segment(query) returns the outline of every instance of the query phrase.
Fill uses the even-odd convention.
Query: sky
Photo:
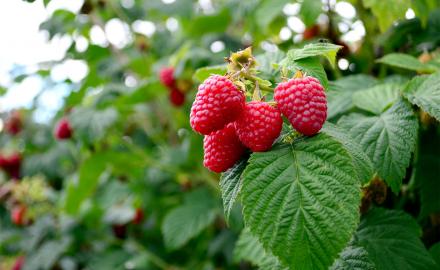
[[[0,112],[9,110],[13,108],[30,106],[33,99],[36,95],[42,91],[45,86],[43,82],[39,77],[35,76],[28,77],[20,84],[13,84],[11,81],[10,71],[15,67],[22,66],[25,72],[31,72],[37,70],[37,63],[48,61],[62,59],[71,42],[68,38],[56,38],[49,43],[47,34],[39,31],[39,26],[55,9],[64,8],[73,11],[79,10],[82,4],[82,0],[52,0],[47,9],[44,8],[42,0],[38,0],[33,3],[29,3],[19,0],[1,0],[0,5],[0,36],[2,38],[0,44],[0,85],[9,88],[8,94],[0,98]],[[66,86],[59,85],[44,92],[39,100],[42,108],[36,115],[37,120],[44,121],[57,109],[61,106],[62,98],[68,92]],[[60,72],[67,73],[66,69]],[[62,73],[57,75],[62,77]]]

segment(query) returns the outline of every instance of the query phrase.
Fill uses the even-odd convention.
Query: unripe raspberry
[[[305,77],[289,79],[291,80],[279,84],[275,89],[274,98],[278,105],[279,109],[297,131],[305,135],[310,136],[314,135],[319,132],[327,118],[327,103],[325,93],[323,88],[319,81],[313,77],[307,76]]]
[[[67,118],[62,118],[58,123],[55,128],[55,131],[54,131],[56,139],[60,140],[67,139],[71,138],[72,134],[72,129],[69,122]]]
[[[172,87],[169,93],[169,99],[172,105],[176,107],[179,107],[183,105],[185,101],[185,94],[175,87]]]
[[[240,158],[244,154],[245,148],[240,141],[237,135],[235,130],[234,123],[230,123],[222,129],[214,132],[209,135],[205,136],[204,141],[204,166],[210,170],[218,173],[223,172],[232,167]]]
[[[190,119],[191,127],[197,132],[208,136],[210,133],[221,129],[231,122],[235,121],[239,116],[243,110],[245,103],[245,97],[242,91],[237,88],[226,76],[214,75],[208,78],[200,85],[194,102],[191,109]]]
[[[171,87],[175,86],[174,69],[173,67],[165,67],[161,69],[159,73],[159,78],[161,82],[164,86]]]
[[[246,104],[245,109],[235,123],[236,132],[241,142],[254,152],[262,152],[270,149],[274,141],[279,135],[281,131],[283,122],[281,116],[281,114],[277,108],[271,106],[267,103],[260,101],[253,101]]]

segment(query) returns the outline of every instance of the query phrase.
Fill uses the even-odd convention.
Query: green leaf
[[[423,27],[427,27],[426,26],[429,16],[430,11],[435,9],[437,5],[438,0],[413,0],[411,1],[412,5],[411,5],[417,17],[421,20]]]
[[[374,263],[370,259],[367,252],[364,248],[360,247],[352,246],[350,245],[343,250],[339,258],[335,261],[330,270],[376,270]]]
[[[366,184],[372,179],[374,172],[373,164],[370,159],[359,144],[350,137],[346,132],[346,131],[333,124],[326,122],[322,130],[325,133],[332,137],[340,143],[342,144],[349,154],[351,156],[357,176],[361,184]]]
[[[266,30],[272,21],[280,14],[281,14],[282,10],[285,5],[286,4],[290,2],[289,0],[265,0],[259,5],[255,12],[256,24],[257,22],[258,26],[264,30]]]
[[[336,81],[330,81],[328,91],[326,92],[328,105],[328,119],[331,119],[352,109],[354,105],[353,104],[352,97],[355,92],[374,86],[377,82],[377,80],[370,76],[361,74],[359,75],[353,75],[342,78]]]
[[[210,33],[224,33],[229,25],[231,18],[230,14],[228,9],[224,9],[216,14],[200,16],[196,17],[191,20],[189,25],[188,30],[191,35],[199,37],[205,34]]]
[[[429,251],[431,255],[434,259],[439,267],[440,265],[440,242],[439,242],[435,244],[430,248],[430,250]]]
[[[378,21],[379,27],[381,32],[385,32],[397,19],[401,19],[405,18],[405,13],[410,7],[410,0],[363,0],[363,4],[365,7],[370,8]]]
[[[196,236],[213,222],[217,214],[215,200],[212,195],[205,190],[197,190],[187,196],[184,204],[168,212],[164,219],[162,226],[162,231],[167,248],[172,250],[177,249],[183,246],[192,238]]]
[[[440,182],[438,177],[440,165],[440,156],[437,154],[440,153],[440,142],[438,138],[438,133],[428,129],[423,131],[420,136],[414,174],[416,185],[420,192],[421,207],[420,218],[425,218],[431,214],[440,212],[440,199],[437,192],[440,190]]]
[[[421,63],[418,59],[410,55],[401,53],[390,53],[392,54],[388,54],[381,58],[377,60],[377,62],[396,67],[419,72],[427,73],[431,73],[436,71],[436,68],[428,64]]]
[[[323,67],[318,57],[310,57],[308,58],[300,59],[290,63],[292,64],[288,66],[286,66],[288,69],[293,71],[300,70],[306,73],[306,75],[315,77],[316,78],[320,81],[324,88],[327,89],[328,85],[328,81],[327,76]]]
[[[405,89],[404,93],[411,103],[415,104],[439,121],[440,121],[440,73],[436,73],[429,76],[420,77],[420,76],[413,78],[409,83]]]
[[[288,267],[298,269],[328,269],[341,250],[346,246],[357,226],[359,215],[358,208],[360,201],[360,185],[357,179],[351,158],[341,144],[323,132],[313,137],[303,138],[288,145],[277,145],[271,151],[262,153],[253,153],[243,176],[242,198],[244,219],[246,224],[259,239],[265,248],[270,250]]]
[[[342,47],[342,46],[329,43],[312,43],[314,44],[309,44],[305,46],[301,49],[294,49],[290,50],[287,54],[288,61],[294,61],[310,57],[319,56],[323,56],[328,60],[332,67],[334,67],[337,53]]]
[[[47,241],[42,244],[38,249],[33,251],[30,256],[27,256],[25,265],[22,270],[52,269],[55,264],[60,256],[65,252],[66,252],[69,245],[71,241],[66,238],[58,241]]]
[[[299,13],[306,27],[309,27],[317,23],[317,19],[320,14],[321,14],[322,10],[322,1],[320,0],[308,0],[302,2],[301,7]]]
[[[228,220],[233,206],[235,202],[239,195],[241,189],[242,183],[242,174],[247,164],[247,160],[242,160],[237,163],[229,170],[222,174],[220,181],[221,192],[222,192],[223,203],[226,220]]]
[[[421,230],[415,220],[411,217],[403,212],[378,208],[372,208],[363,218],[354,238],[354,245],[361,246],[368,252],[370,258],[374,263],[378,270],[387,270],[391,269],[408,270],[428,270],[437,269],[435,263],[419,238],[421,235]]]
[[[66,191],[66,196],[64,200],[64,210],[69,214],[73,215],[77,214],[84,200],[85,200],[91,196],[97,187],[100,177],[106,169],[112,169],[116,171],[120,170],[119,174],[131,174],[144,167],[144,162],[140,156],[130,152],[109,152],[96,153],[83,161],[79,169],[79,174],[77,182],[70,181],[67,186]]]
[[[399,89],[401,85],[395,84],[381,84],[368,89],[363,91],[359,91],[353,94],[353,102],[355,106],[359,108],[377,115],[381,114],[384,110],[394,103],[395,101],[399,99],[400,93]]]
[[[196,81],[202,82],[210,76],[214,74],[224,75],[227,71],[227,69],[226,65],[219,65],[215,66],[212,66],[200,68],[196,70],[194,75],[193,78]]]
[[[418,122],[410,105],[405,100],[400,100],[379,116],[367,116],[355,113],[348,116],[344,116],[338,121],[338,125],[346,129],[349,133],[362,147],[373,162],[374,166],[380,177],[386,181],[394,193],[398,193],[405,173],[410,161],[411,154],[414,150],[417,136]]]
[[[91,142],[98,140],[104,137],[109,127],[117,120],[118,116],[117,111],[113,108],[107,108],[103,110],[97,110],[90,108],[75,108],[69,117],[71,121],[72,126],[75,131],[73,136],[77,136]]]
[[[278,259],[269,252],[265,251],[262,245],[256,236],[252,235],[248,228],[244,228],[241,233],[239,238],[236,243],[234,250],[234,261],[239,262],[242,260],[248,261],[258,266],[260,270],[267,269],[275,270],[288,269],[283,267],[282,267]]]

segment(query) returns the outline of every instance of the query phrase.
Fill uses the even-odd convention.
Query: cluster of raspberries
[[[223,172],[232,167],[241,157],[248,147],[252,152],[263,152],[269,150],[275,140],[279,137],[283,122],[281,114],[285,116],[296,130],[304,135],[311,136],[319,132],[327,118],[327,104],[324,89],[316,78],[308,76],[288,80],[277,85],[274,91],[275,105],[262,101],[256,101],[246,102],[245,93],[241,90],[226,76],[212,75],[199,86],[197,95],[191,109],[190,120],[191,127],[197,132],[204,135],[204,166],[215,172]]]
[[[160,70],[159,74],[159,78],[162,84],[169,89],[169,99],[172,105],[179,107],[183,105],[185,100],[185,94],[177,87],[176,80],[174,76],[174,68],[172,67],[165,67]]]

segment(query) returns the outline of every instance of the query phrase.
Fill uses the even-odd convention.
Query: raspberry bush
[[[440,270],[440,183],[438,179],[440,162],[440,2],[432,0],[241,1],[150,0],[146,1],[87,0],[71,2],[67,0],[14,0],[20,4],[47,8],[47,19],[38,27],[51,42],[66,41],[66,52],[56,52],[63,57],[33,66],[14,66],[8,75],[0,74],[0,99],[16,95],[17,86],[38,80],[42,90],[27,106],[1,110],[0,155],[0,270],[140,269],[145,270],[251,270],[346,270]],[[74,9],[60,9],[59,2],[64,2],[79,5]],[[44,100],[56,93],[64,93],[59,102]],[[76,66],[84,66],[85,72],[77,72]],[[58,76],[64,66],[66,75]],[[23,8],[23,17],[30,16]]]

